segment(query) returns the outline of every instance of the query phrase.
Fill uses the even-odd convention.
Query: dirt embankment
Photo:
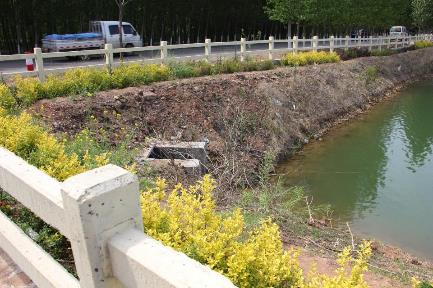
[[[135,143],[141,143],[149,137],[171,140],[196,141],[209,140],[209,154],[214,164],[211,169],[216,175],[227,179],[231,186],[245,184],[253,179],[265,154],[269,152],[282,157],[292,148],[325,130],[341,119],[360,112],[383,98],[391,91],[409,81],[417,80],[433,71],[433,49],[424,49],[385,57],[361,58],[340,63],[294,68],[281,68],[269,71],[232,74],[158,83],[152,85],[97,93],[93,97],[61,98],[41,101],[33,107],[34,113],[38,114],[57,132],[75,133],[86,127],[94,129],[104,128],[112,132],[113,141],[117,141],[115,136],[116,132],[124,128],[133,134]]]

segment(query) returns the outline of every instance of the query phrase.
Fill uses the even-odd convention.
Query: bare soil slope
[[[97,93],[92,97],[61,98],[40,101],[32,108],[34,113],[38,114],[57,132],[75,133],[86,127],[93,129],[103,128],[110,131],[113,142],[119,141],[118,131],[123,128],[133,134],[135,143],[141,143],[149,137],[171,140],[196,141],[209,140],[209,152],[214,165],[210,169],[217,175],[225,175],[226,180],[230,185],[243,184],[229,179],[244,179],[244,183],[254,179],[255,172],[267,151],[281,157],[310,138],[316,136],[340,120],[357,114],[405,83],[431,74],[433,67],[433,48],[403,53],[387,57],[377,57],[361,58],[340,63],[294,68],[281,68],[270,71],[232,74],[158,83],[151,85]],[[226,175],[228,170],[235,171],[236,177]]]

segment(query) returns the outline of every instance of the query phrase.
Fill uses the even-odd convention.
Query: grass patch
[[[378,68],[374,66],[369,66],[371,67],[368,67],[362,72],[361,77],[365,82],[367,86],[368,85],[376,81],[379,75],[379,70]]]

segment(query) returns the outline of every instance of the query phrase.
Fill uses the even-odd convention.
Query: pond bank
[[[343,119],[357,115],[375,103],[383,99],[397,88],[431,74],[433,67],[433,47],[384,57],[361,58],[339,63],[293,68],[281,68],[269,71],[231,74],[157,83],[151,85],[96,93],[93,97],[60,98],[40,101],[32,107],[32,111],[49,124],[53,131],[74,134],[86,127],[108,130],[113,142],[118,141],[116,131],[123,129],[132,133],[134,144],[140,144],[150,137],[166,140],[193,141],[209,141],[208,149],[212,164],[209,170],[216,175],[223,175],[225,179],[221,179],[222,191],[234,186],[246,185],[257,179],[256,172],[266,154],[271,154],[281,159],[296,148],[309,141],[310,137],[316,137]],[[230,195],[220,195],[221,201],[229,201]]]
[[[86,128],[96,131],[106,130],[113,143],[120,142],[118,131],[128,131],[132,136],[132,146],[140,146],[150,138],[165,140],[196,141],[209,141],[210,171],[219,181],[218,202],[225,207],[233,203],[238,195],[238,187],[247,186],[260,179],[259,167],[270,154],[282,159],[313,137],[317,137],[341,121],[355,116],[394,93],[399,88],[433,73],[433,48],[403,53],[387,57],[368,57],[339,63],[295,68],[281,68],[264,72],[241,73],[158,83],[146,86],[97,93],[91,97],[62,98],[40,101],[33,106],[31,111],[42,118],[54,132],[74,134]],[[402,253],[388,252],[395,250],[378,248],[379,266],[393,269],[394,262],[404,263],[406,269],[414,270],[431,269],[429,264],[418,265],[419,261]],[[311,240],[321,245],[326,242],[329,248],[340,239],[349,237],[348,233],[335,230],[329,232],[320,242],[301,235],[290,235],[290,229],[285,229],[284,223],[280,223],[285,234],[293,237],[286,243],[312,247]]]

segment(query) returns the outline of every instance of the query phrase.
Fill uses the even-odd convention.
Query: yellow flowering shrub
[[[113,86],[117,88],[121,88],[131,86],[148,84],[153,82],[160,81],[168,80],[171,74],[169,67],[164,65],[152,64],[145,65],[134,63],[132,64],[123,64],[113,70],[112,77]]]
[[[284,250],[278,226],[270,220],[265,220],[257,227],[250,232],[246,231],[243,214],[239,208],[230,213],[222,215],[216,211],[216,206],[211,194],[215,188],[214,180],[208,175],[194,185],[186,188],[179,184],[167,195],[167,186],[164,180],[158,178],[155,188],[143,192],[141,196],[141,205],[145,230],[149,235],[200,262],[225,275],[232,280],[234,284],[240,287],[303,287],[308,288],[331,287],[366,287],[362,274],[367,270],[367,261],[371,254],[370,243],[361,244],[357,259],[352,259],[349,248],[345,249],[340,256],[338,268],[334,277],[321,275],[313,271],[309,277],[305,278],[297,260],[299,251],[292,249]]]
[[[415,44],[415,49],[421,49],[431,47],[433,47],[433,42],[431,41],[423,40],[419,40],[421,41],[416,41]]]
[[[425,281],[421,281],[415,278],[412,278],[412,287],[415,288],[433,288],[433,282],[430,283]]]
[[[65,153],[65,145],[57,141],[55,137],[51,135],[41,127],[33,123],[31,116],[27,113],[23,113],[18,116],[8,115],[4,109],[0,108],[0,146],[4,147],[55,178],[61,181],[69,177],[83,172],[95,166],[105,165],[108,161],[108,154],[104,153],[98,155],[93,159],[85,159],[81,162],[77,155],[73,153],[69,154]]]
[[[306,288],[316,288],[320,287],[327,288],[348,287],[367,288],[368,286],[363,277],[363,273],[368,270],[367,262],[372,253],[370,242],[363,242],[359,247],[357,254],[357,258],[353,259],[351,255],[351,248],[347,247],[340,253],[338,261],[339,268],[336,269],[335,276],[321,275],[314,269],[310,272],[310,274],[304,286]]]
[[[5,109],[10,109],[16,105],[16,101],[14,97],[13,96],[12,92],[7,85],[0,83],[0,107],[4,108]]]
[[[246,233],[243,215],[239,209],[224,217],[216,212],[215,203],[212,198],[212,193],[215,187],[214,182],[210,176],[205,176],[202,181],[187,189],[178,184],[167,198],[167,202],[163,204],[166,194],[166,184],[164,180],[159,179],[155,188],[142,193],[141,204],[145,229],[148,234],[168,245],[209,266],[213,269],[231,278],[234,283],[240,287],[283,287],[282,285],[289,287],[300,285],[302,272],[297,263],[296,258],[297,252],[293,250],[284,251],[277,225],[268,220],[263,222],[258,228],[250,233]]]
[[[284,56],[282,59],[283,64],[289,66],[302,66],[314,64],[332,63],[339,62],[340,58],[338,54],[334,52],[330,52],[322,51],[318,52],[312,51],[307,52],[299,53],[290,53]]]
[[[38,79],[34,78],[25,78],[21,76],[17,76],[15,79],[15,84],[16,92],[15,96],[19,105],[28,106],[32,104],[37,100],[41,98],[41,84]]]

